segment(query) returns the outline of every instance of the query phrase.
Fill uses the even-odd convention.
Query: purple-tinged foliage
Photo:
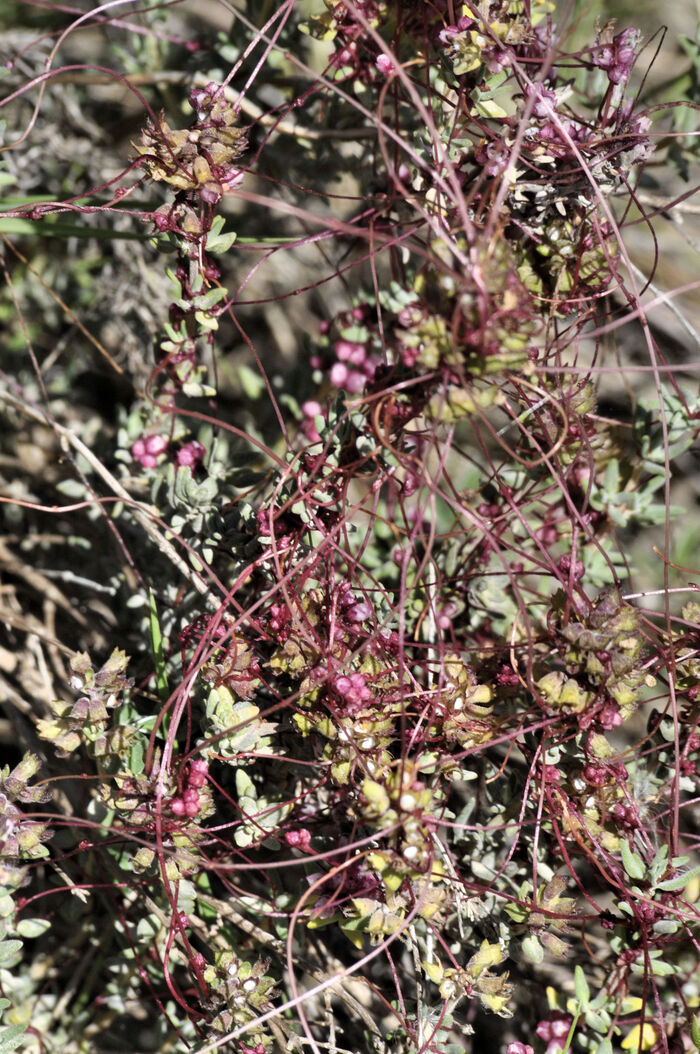
[[[67,515],[101,513],[124,566],[109,564],[93,655],[126,642],[101,668],[82,650],[67,660],[73,699],[45,701],[35,720],[52,792],[26,785],[38,762],[34,754],[1,775],[0,916],[18,927],[31,896],[50,914],[62,899],[69,904],[12,998],[32,1011],[45,1049],[73,984],[61,941],[95,955],[102,990],[81,989],[60,1049],[198,1050],[217,1045],[246,1054],[298,1049],[451,1054],[486,1049],[513,1054],[611,1054],[632,1049],[671,1054],[696,1048],[698,869],[693,865],[700,729],[697,603],[676,611],[666,544],[663,610],[645,609],[632,583],[637,535],[678,515],[665,480],[697,440],[700,404],[671,372],[650,328],[624,237],[644,199],[639,177],[653,153],[651,120],[633,86],[641,32],[607,27],[585,41],[548,0],[477,3],[324,0],[310,13],[299,4],[239,5],[233,36],[188,52],[186,78],[198,63],[185,117],[149,107],[128,178],[155,274],[159,252],[169,254],[170,302],[152,369],[94,465],[88,445],[77,446],[85,490]],[[628,350],[615,342],[625,314],[643,319],[656,395],[613,419],[602,384]],[[149,7],[148,44],[166,40]],[[50,803],[50,816],[23,807]]]

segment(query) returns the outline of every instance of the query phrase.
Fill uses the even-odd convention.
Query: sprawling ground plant
[[[693,161],[699,43],[683,37],[684,71],[666,86],[649,73],[658,38],[549,0],[286,2],[215,8],[116,0],[91,11],[20,3],[7,19],[0,181],[5,185],[2,314],[8,332],[0,392],[5,411],[0,664],[11,762],[0,772],[0,986],[5,1012],[0,1051],[286,1051],[543,1054],[700,1051],[697,828],[700,677],[695,526],[676,501],[695,504],[693,461],[700,411],[688,345],[698,334],[676,298],[698,285],[691,270],[669,290],[659,260],[685,213]]]

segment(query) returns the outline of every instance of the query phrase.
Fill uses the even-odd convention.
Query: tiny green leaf
[[[525,957],[531,962],[537,964],[541,963],[544,958],[544,950],[537,937],[531,934],[526,937],[522,942],[522,950]]]
[[[659,977],[670,976],[676,973],[677,969],[673,964],[658,960],[654,960],[651,962],[652,972],[654,975]]]
[[[632,851],[627,840],[621,840],[620,849],[623,865],[626,872],[632,879],[641,880],[646,876],[646,869],[643,860],[637,853]]]
[[[49,920],[36,918],[21,919],[17,925],[17,932],[21,937],[28,938],[34,938],[39,936],[48,930],[51,924]]]
[[[610,1025],[610,1016],[605,1012],[597,1012],[589,1010],[584,1013],[584,1019],[588,1028],[600,1034],[606,1032]]]
[[[154,591],[149,589],[149,604],[150,608],[149,623],[152,650],[155,667],[156,684],[159,697],[164,701],[169,697],[170,693],[167,676],[162,636]]]
[[[0,942],[0,963],[5,962],[13,957],[22,949],[22,941],[20,940],[13,939]]]
[[[679,890],[684,888],[693,877],[700,873],[700,864],[698,866],[676,875],[671,878],[656,884],[656,888],[665,892],[670,892]]]
[[[26,1032],[26,1026],[19,1024],[4,1027],[0,1032],[0,1054],[8,1054],[18,1046]]]
[[[680,926],[679,922],[674,919],[663,919],[654,923],[653,929],[655,933],[672,934],[677,932]]]
[[[583,971],[580,965],[576,965],[575,970],[575,991],[576,997],[581,1005],[584,1006],[588,1004],[590,1000],[590,989]]]
[[[691,1037],[697,1051],[700,1051],[700,1026],[697,1015],[693,1015],[691,1019]]]

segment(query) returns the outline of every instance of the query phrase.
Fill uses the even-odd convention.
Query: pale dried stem
[[[161,532],[153,521],[152,514],[146,506],[135,500],[86,445],[68,428],[51,419],[48,415],[5,390],[0,393],[0,398],[33,419],[49,425],[58,436],[64,451],[70,446],[85,459],[98,476],[109,486],[115,496],[129,506],[135,519],[158,548],[200,595],[205,596],[209,593],[210,587],[203,577],[190,568],[171,543]],[[53,584],[41,577],[47,587],[54,591]],[[73,612],[78,621],[83,617]],[[57,596],[62,595],[56,590]]]

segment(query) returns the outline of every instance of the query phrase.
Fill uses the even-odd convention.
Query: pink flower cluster
[[[192,440],[179,449],[175,457],[176,464],[179,466],[185,466],[193,468],[202,461],[206,452],[205,447],[196,440]]]
[[[156,466],[158,462],[158,458],[165,452],[168,446],[168,441],[164,436],[157,434],[147,436],[137,439],[132,446],[131,451],[132,457],[144,468],[152,468]]]
[[[573,581],[579,581],[583,578],[585,571],[583,563],[572,558],[570,554],[563,554],[558,561],[558,568],[563,575],[570,576]]]
[[[378,56],[375,64],[378,71],[385,76],[391,76],[395,71],[395,67],[393,62],[389,55],[383,53]]]
[[[336,678],[334,685],[335,690],[344,701],[354,707],[360,707],[371,698],[371,691],[367,685],[365,676],[360,673],[353,673],[348,676],[342,675]]]
[[[315,400],[308,400],[302,404],[301,410],[304,416],[301,426],[301,429],[311,443],[321,442],[321,438],[315,424],[315,417],[323,413],[321,405]]]
[[[458,19],[457,24],[450,24],[441,29],[438,35],[439,42],[445,46],[449,45],[458,35],[465,32],[471,27],[475,25],[475,20],[471,17],[464,15]]]
[[[558,99],[555,91],[542,84],[538,83],[531,86],[525,85],[525,98],[535,98],[532,107],[532,113],[535,117],[543,119],[549,117],[552,111],[556,110]]]
[[[286,604],[273,604],[270,608],[270,612],[268,620],[269,629],[278,634],[283,633],[291,620],[291,615],[289,609]],[[288,636],[285,632],[283,640]]]
[[[539,1022],[536,1028],[536,1034],[547,1043],[545,1054],[559,1054],[564,1048],[572,1021],[571,1017],[556,1010],[549,1018]]]
[[[336,388],[344,389],[351,393],[356,394],[363,390],[368,380],[372,380],[381,360],[375,355],[369,353],[366,344],[340,339],[333,345],[336,361],[332,366],[329,373],[329,379]]]
[[[462,50],[461,44],[470,47],[473,33],[477,33],[484,43],[480,44],[480,58],[486,65],[490,73],[495,73],[510,65],[512,61],[511,49],[504,47],[503,43],[497,38],[486,38],[478,21],[471,17],[462,15],[456,23],[445,26],[438,34],[438,41],[449,53],[458,58]]]
[[[638,807],[635,804],[626,802],[616,802],[612,806],[610,811],[617,821],[623,825],[627,830],[635,830],[641,827],[642,823]]]
[[[629,77],[630,72],[635,60],[635,50],[641,35],[639,30],[630,27],[617,34],[609,44],[602,44],[592,50],[592,61],[595,66],[606,71],[609,79],[614,84],[624,84]]]
[[[541,150],[542,140],[547,144],[548,154],[557,157],[568,157],[571,152],[570,139],[579,147],[583,147],[590,142],[595,144],[599,136],[598,130],[590,128],[587,123],[556,113],[560,98],[555,90],[543,84],[534,84],[525,88],[525,99],[532,99],[531,122],[525,132],[523,147],[535,151]]]
[[[131,453],[134,460],[144,468],[153,468],[157,466],[160,457],[166,453],[170,444],[167,438],[160,434],[152,434],[147,436],[142,436],[132,444]],[[193,469],[202,461],[206,453],[205,447],[195,439],[184,444],[174,455],[174,459],[177,466],[186,466]]]
[[[607,700],[602,706],[597,716],[598,721],[601,727],[605,730],[610,730],[622,724],[623,720],[622,716],[619,710],[618,704],[611,700]]]
[[[285,840],[290,847],[294,848],[298,848],[305,851],[310,848],[311,835],[310,831],[306,828],[301,827],[285,833]]]
[[[170,808],[174,815],[192,818],[200,812],[201,806],[199,790],[206,784],[208,768],[207,762],[201,759],[195,759],[190,761],[187,784],[180,797],[173,798],[170,802]]]
[[[517,687],[520,682],[518,675],[509,664],[503,664],[496,676],[496,681],[500,686],[507,687]]]
[[[341,588],[341,594],[339,600],[339,607],[346,622],[353,623],[359,623],[363,622],[371,616],[373,612],[371,605],[364,599],[358,600],[349,585],[346,582]]]
[[[376,329],[372,322],[374,310],[368,302],[359,302],[349,311],[340,313],[334,320],[323,319],[319,324],[319,334],[326,339],[333,329],[341,335],[336,339],[323,340],[324,353],[311,355],[310,363],[313,368],[327,370],[329,379],[334,387],[355,394],[362,392],[368,382],[373,381],[378,370],[384,363],[383,355],[377,349],[377,342],[374,336]],[[410,170],[402,164],[400,178],[407,180],[410,176]]]

